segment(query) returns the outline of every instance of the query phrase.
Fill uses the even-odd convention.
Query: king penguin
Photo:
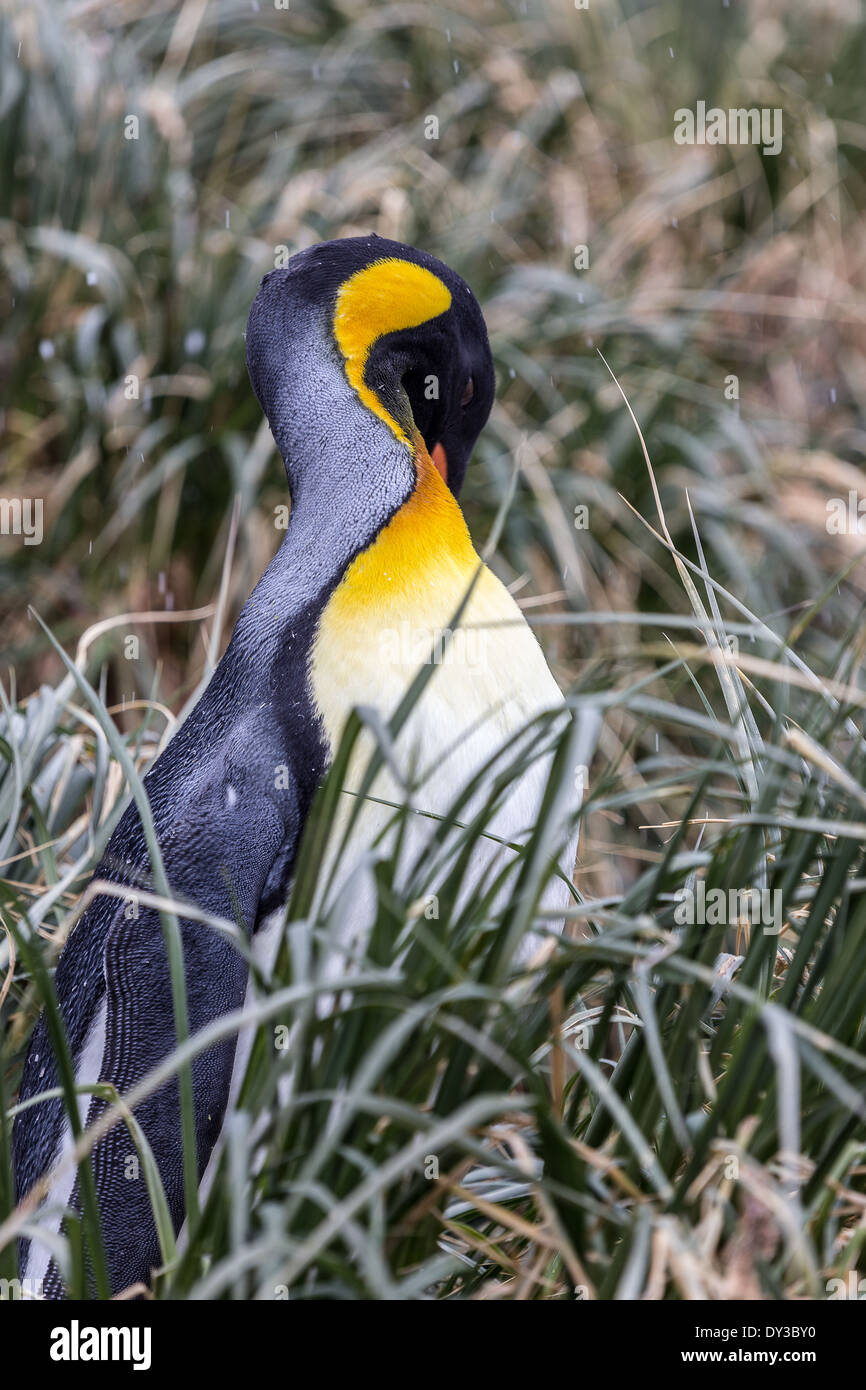
[[[369,235],[318,244],[265,275],[250,312],[246,336],[248,373],[285,465],[292,505],[284,540],[240,614],[230,642],[203,695],[146,776],[145,785],[168,882],[175,898],[263,935],[281,921],[304,821],[353,708],[372,707],[388,720],[404,697],[426,643],[436,643],[464,604],[462,623],[485,638],[473,658],[437,669],[426,684],[363,816],[353,823],[350,865],[332,889],[343,896],[340,948],[349,960],[371,912],[363,852],[387,823],[386,802],[398,800],[420,759],[427,769],[413,784],[425,810],[442,815],[490,757],[542,713],[564,705],[537,641],[505,586],[478,560],[458,500],[471,452],[493,404],[494,372],[483,315],[469,286],[440,260],[406,245]],[[69,936],[55,972],[55,988],[79,1085],[108,1082],[124,1095],[164,1059],[177,1044],[171,980],[159,914],[143,906],[130,917],[121,897],[96,896]],[[136,1151],[126,1124],[118,1123],[93,1148],[92,1167],[111,1292],[150,1280],[161,1250],[145,1183],[128,1179]],[[227,937],[191,917],[180,922],[191,1034],[243,1005],[248,981],[247,962]],[[61,1099],[52,1097],[19,1112],[13,1129],[18,1199],[69,1155],[73,1141]],[[134,1113],[155,1157],[176,1232],[185,1220],[183,1153],[177,1078],[143,1100]],[[66,1210],[81,1210],[75,1167],[67,1162],[30,1221],[31,1240],[22,1242],[23,1273],[51,1299],[65,1296],[52,1250]],[[205,1172],[229,1104],[237,1040],[233,1036],[201,1053],[191,1066],[199,1178]],[[539,758],[515,780],[489,828],[500,847],[524,839],[536,821],[550,764]],[[139,813],[128,806],[93,877],[136,889],[149,882],[149,858]],[[44,1014],[32,1036],[18,1099],[25,1102],[60,1085]],[[569,841],[545,905],[558,910],[567,905],[575,845]],[[80,1125],[94,1122],[109,1102],[79,1094]],[[345,781],[359,783],[364,764],[361,744]]]

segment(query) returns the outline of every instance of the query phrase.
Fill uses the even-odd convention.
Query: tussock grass
[[[3,421],[4,494],[45,498],[44,543],[0,548],[5,666],[0,727],[0,1015],[5,1039],[0,1114],[12,1108],[28,1030],[50,993],[50,969],[123,805],[204,680],[246,593],[277,544],[272,518],[286,486],[244,375],[242,331],[249,303],[277,248],[370,229],[428,247],[473,282],[489,321],[501,388],[466,486],[472,531],[483,538],[521,472],[492,561],[534,622],[576,710],[602,717],[584,798],[575,900],[567,932],[518,964],[520,937],[543,928],[529,891],[496,915],[475,897],[456,920],[427,920],[420,906],[484,826],[443,825],[441,859],[418,867],[411,894],[396,892],[389,862],[378,865],[379,919],[365,958],[353,961],[343,989],[323,977],[329,925],[320,908],[328,808],[341,793],[337,765],[306,843],[280,955],[247,1020],[256,1034],[243,1092],[200,1215],[178,1244],[165,1218],[157,1298],[817,1298],[862,1263],[866,992],[861,537],[828,534],[826,500],[859,492],[864,448],[863,137],[858,101],[864,21],[841,2],[818,28],[773,3],[692,17],[687,6],[471,5],[466,13],[340,3],[276,13],[228,0],[198,6],[5,3],[0,44],[0,260],[4,273],[0,359],[10,385]],[[697,100],[784,108],[785,147],[776,161],[748,147],[674,148],[673,110]],[[682,924],[677,893],[779,893],[779,923]],[[0,1277],[14,1277],[17,1232],[5,1117],[0,1127]],[[88,1210],[62,1253],[71,1286],[81,1290],[96,1214]],[[27,608],[33,607],[94,688],[90,701]],[[143,1169],[158,1213],[160,1182],[142,1141]],[[126,115],[139,115],[139,141],[123,140]],[[128,634],[142,638],[137,662],[123,656]],[[428,114],[440,119],[439,141],[423,138]],[[575,272],[575,247],[587,244],[591,263]],[[195,1039],[167,1064],[188,1065]]]
[[[576,895],[566,937],[542,940],[529,963],[516,964],[517,949],[526,930],[544,931],[530,886],[494,914],[479,893],[455,917],[427,918],[423,907],[435,895],[446,903],[485,820],[465,828],[456,813],[440,826],[439,848],[399,890],[388,857],[377,865],[378,915],[370,946],[335,980],[328,972],[330,923],[321,880],[336,799],[359,722],[348,730],[305,842],[278,962],[244,1017],[231,1016],[186,1044],[126,1100],[133,1105],[214,1038],[245,1024],[257,1030],[238,1110],[229,1121],[214,1183],[179,1253],[167,1222],[158,1297],[243,1297],[818,1297],[860,1259],[864,1122],[863,826],[861,696],[819,679],[755,618],[745,618],[757,656],[739,667],[717,613],[701,618],[705,640],[670,658],[662,677],[575,699],[575,706],[702,743],[702,758],[643,757],[601,767],[584,800]],[[116,752],[108,748],[111,715],[81,708],[70,677],[8,711],[3,736],[8,763],[3,809],[20,849],[3,884],[8,1055],[13,1060],[48,986],[44,968],[80,910],[74,895],[94,866],[120,803],[105,798],[106,770],[122,760],[133,787],[159,743],[145,716]],[[624,892],[594,893],[597,824],[620,825],[627,816],[654,830]],[[682,924],[678,893],[700,880],[712,890],[779,894],[779,918]],[[655,694],[675,668],[702,692],[700,716]],[[6,1174],[0,1242],[12,1278],[16,1216]],[[525,887],[554,819],[543,814],[521,870]],[[82,1286],[81,1250],[73,1241],[66,1258],[71,1287]],[[111,1113],[81,1144],[80,1155],[123,1114]],[[142,1138],[141,1153],[157,1205],[160,1183]],[[561,779],[573,776],[573,751],[558,766]],[[505,777],[527,756],[518,746]],[[143,888],[141,901],[167,906]]]

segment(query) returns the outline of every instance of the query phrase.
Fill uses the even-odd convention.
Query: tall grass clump
[[[533,751],[519,740],[486,775],[484,810],[464,821],[459,803],[437,828],[433,849],[398,883],[393,854],[376,862],[377,916],[369,944],[333,973],[333,936],[339,911],[323,881],[343,778],[360,721],[352,721],[308,824],[274,971],[258,972],[255,1002],[188,1041],[80,1141],[81,1159],[108,1123],[130,1123],[129,1109],[210,1043],[242,1028],[253,1030],[249,1062],[199,1214],[178,1241],[163,1217],[163,1263],[153,1295],[176,1298],[820,1298],[861,1261],[866,991],[862,695],[843,647],[831,673],[814,673],[780,624],[772,628],[665,540],[664,518],[658,536],[690,598],[680,613],[667,615],[654,671],[570,698],[576,719],[547,729],[558,750],[544,808],[504,905],[482,887],[462,899],[458,889],[496,801]],[[70,678],[4,710],[4,950],[7,1101],[30,1022],[51,996],[47,967],[81,909],[75,899],[122,804],[159,744],[154,701],[115,753],[110,712],[82,708]],[[573,779],[582,726],[629,718],[659,751],[593,762],[583,806],[574,906],[561,939],[537,908],[539,885],[564,832],[554,793]],[[643,851],[624,847],[628,887],[598,889],[597,826],[630,819],[647,827]],[[16,1233],[32,1213],[14,1211],[6,1122],[0,1234],[8,1277],[13,1277]],[[61,1254],[70,1288],[83,1287],[86,1240],[69,1239]],[[138,1135],[156,1213],[163,1209],[159,1178]],[[679,733],[691,752],[673,757],[665,743]],[[699,691],[699,710],[672,694]],[[166,905],[146,887],[142,901]],[[518,948],[534,932],[532,955]]]
[[[473,816],[458,804],[437,828],[434,853],[400,881],[387,854],[376,859],[377,921],[368,945],[333,978],[327,874],[344,849],[332,841],[353,724],[308,826],[275,967],[257,972],[254,1003],[214,1026],[250,1038],[250,1061],[198,1212],[178,1236],[168,1220],[157,1171],[125,1098],[114,1096],[102,1124],[131,1124],[163,1246],[154,1298],[815,1299],[863,1269],[864,1029],[866,1014],[863,543],[860,525],[827,526],[836,503],[858,512],[865,450],[863,15],[845,0],[825,5],[820,24],[776,0],[707,9],[673,0],[597,5],[480,0],[452,9],[295,1],[287,12],[234,0],[186,3],[0,0],[0,442],[3,496],[44,500],[42,544],[0,535],[0,1089],[0,1279],[17,1275],[17,1239],[35,1214],[16,1207],[8,1148],[21,1066],[34,1018],[52,1003],[51,972],[115,824],[185,711],[205,686],[241,604],[281,538],[274,512],[287,501],[284,473],[245,376],[243,326],[260,278],[278,256],[325,238],[374,231],[430,249],[470,280],[486,312],[498,374],[497,400],[461,497],[476,537],[508,508],[491,561],[538,632],[575,716],[534,731],[556,750],[554,783],[529,847],[516,849],[508,901],[458,891],[496,801],[533,752],[531,731],[488,769]],[[676,147],[673,111],[697,102],[783,109],[784,147],[776,159],[751,146]],[[582,789],[574,899],[562,937],[537,907],[539,881],[562,834],[556,792]],[[99,1266],[98,1212],[86,1200],[57,1247],[69,1287],[80,1293]],[[213,1033],[183,1043],[143,1088],[185,1071]],[[170,920],[185,911],[152,882],[137,891]],[[75,1148],[85,1178],[96,1131]],[[209,922],[249,950],[234,922]]]

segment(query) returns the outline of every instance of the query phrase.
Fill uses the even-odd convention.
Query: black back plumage
[[[255,624],[256,595],[202,698],[144,780],[167,876],[174,895],[253,931],[268,911],[284,902],[301,828],[325,765],[325,750],[306,682],[306,661],[318,614],[327,596],[323,593],[284,631]],[[175,1046],[175,1025],[167,960],[159,914],[142,906],[135,917],[122,899],[96,897],[73,931],[58,963],[55,986],[73,1056],[79,1056],[104,998],[109,1000],[102,1076],[124,1093]],[[125,1126],[120,1123],[94,1149],[93,1164],[112,1289],[146,1280],[159,1260],[159,1246],[144,1180],[129,1181],[125,1160],[136,1152]],[[183,920],[181,928],[191,1033],[243,1003],[247,974],[244,959],[226,939],[202,923]],[[172,1080],[135,1112],[154,1152],[176,1230],[184,1218],[178,1086]],[[224,1117],[235,1047],[234,1038],[201,1055],[192,1066],[199,1170],[203,1172]],[[56,1098],[21,1113],[14,1128],[14,1148],[19,1197],[23,1197],[55,1156],[63,1120],[63,1103]],[[131,888],[149,887],[149,858],[137,807],[128,806],[94,875]],[[43,1015],[35,1029],[23,1075],[20,1100],[59,1084]],[[52,1265],[44,1291],[59,1296],[59,1275]],[[96,1119],[106,1102],[93,1100],[88,1119]]]

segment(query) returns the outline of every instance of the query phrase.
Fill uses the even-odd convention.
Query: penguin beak
[[[441,442],[438,442],[431,452],[431,458],[434,465],[446,484],[448,483],[448,462],[446,452]]]

